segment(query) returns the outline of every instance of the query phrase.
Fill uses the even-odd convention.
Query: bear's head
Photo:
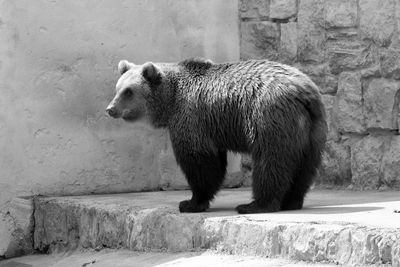
[[[131,122],[149,118],[149,109],[148,104],[153,92],[154,88],[161,84],[163,73],[156,65],[150,62],[140,65],[136,65],[125,60],[121,60],[118,65],[118,70],[121,75],[116,85],[116,92],[115,96],[108,106],[106,111],[112,118],[121,118],[127,121],[131,121]]]

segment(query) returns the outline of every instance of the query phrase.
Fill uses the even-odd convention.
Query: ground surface
[[[249,215],[252,218],[263,220],[285,222],[310,222],[355,223],[367,226],[372,226],[396,228],[400,228],[400,213],[395,213],[394,210],[400,210],[400,192],[396,191],[383,192],[369,191],[331,190],[313,190],[307,195],[304,206],[302,210],[288,211]],[[66,202],[72,204],[87,205],[102,208],[110,207],[123,208],[136,208],[142,210],[162,207],[178,211],[178,206],[179,202],[185,199],[189,199],[192,194],[188,191],[164,191],[162,192],[149,192],[103,195],[57,197],[48,199],[55,199],[59,202]],[[207,212],[200,214],[208,217],[235,216],[239,215],[234,209],[237,205],[247,203],[251,201],[251,193],[249,189],[235,189],[231,190],[222,190],[217,196]]]
[[[210,251],[245,256],[257,256],[265,258],[284,258],[292,260],[365,266],[371,264],[389,264],[400,267],[400,213],[395,212],[400,209],[400,192],[368,192],[332,190],[313,190],[308,194],[303,210],[261,214],[239,215],[233,210],[237,205],[251,201],[251,191],[246,189],[224,190],[219,193],[208,212],[193,214],[183,214],[178,212],[178,202],[191,196],[190,191],[178,191],[62,197],[41,197],[35,200],[35,226],[34,233],[35,247],[40,250],[59,251],[72,251],[78,248],[115,248],[139,251],[162,251],[175,252]]]
[[[89,251],[83,252],[76,252],[72,254],[36,255],[22,257],[2,262],[0,262],[0,267],[82,267],[125,267],[129,266],[142,267],[165,267],[169,266],[180,267],[210,267],[214,266],[221,267],[263,267],[267,266],[276,267],[300,267],[304,266],[311,267],[324,267],[335,266],[328,264],[314,264],[303,262],[297,262],[281,259],[270,259],[257,257],[243,256],[223,255],[207,252],[163,253],[141,253],[125,250],[104,250],[100,252]]]

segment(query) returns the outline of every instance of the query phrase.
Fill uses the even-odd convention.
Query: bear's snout
[[[111,106],[109,106],[108,108],[107,106],[106,112],[108,115],[114,118],[117,118],[118,117],[118,113],[115,107]]]

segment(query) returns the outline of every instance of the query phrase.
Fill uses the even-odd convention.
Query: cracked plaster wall
[[[238,5],[237,0],[174,1],[170,0],[98,1],[36,0],[0,0],[0,189],[0,256],[12,256],[30,250],[27,226],[32,208],[28,201],[16,201],[14,197],[41,194],[57,195],[119,192],[163,188],[182,188],[186,186],[174,160],[167,133],[162,130],[153,130],[144,125],[129,125],[105,116],[104,109],[113,95],[113,89],[118,76],[116,67],[119,60],[125,58],[137,63],[175,61],[194,56],[203,56],[218,62],[239,60]],[[231,173],[239,170],[237,157],[231,156]]]

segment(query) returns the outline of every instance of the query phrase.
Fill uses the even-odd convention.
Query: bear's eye
[[[133,96],[133,91],[130,89],[126,89],[123,94],[125,96],[123,97],[129,98]]]

